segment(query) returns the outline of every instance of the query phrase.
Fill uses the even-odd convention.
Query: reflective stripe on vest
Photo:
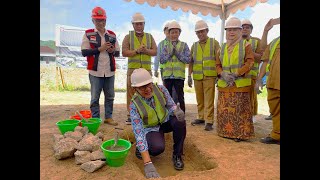
[[[153,98],[155,103],[155,107],[154,109],[147,104],[146,103],[138,93],[136,92],[132,98],[132,101],[136,106],[140,115],[141,119],[142,119],[144,128],[148,127],[152,127],[163,123],[165,119],[168,115],[168,111],[165,107],[166,105],[166,101],[164,95],[158,87],[158,86],[153,84]]]
[[[215,58],[215,53],[214,48],[215,50],[214,43],[214,39],[209,37],[204,47],[204,49],[202,49],[199,42],[195,42],[193,46],[194,47],[193,56],[194,63],[193,64],[193,79],[196,80],[202,80],[204,76],[217,76],[216,67],[215,68],[216,63]]]
[[[228,72],[234,73],[238,71],[238,69],[240,69],[244,63],[245,50],[245,46],[246,42],[244,40],[240,40],[240,42],[235,46],[233,50],[230,59],[229,57],[226,43],[222,44],[222,49],[220,57],[221,62],[223,71]],[[244,77],[237,77],[235,81],[236,87],[243,87],[250,86],[251,84],[251,74],[250,76],[249,74]],[[220,78],[218,80],[218,87],[223,87],[221,88],[227,87],[227,82]]]
[[[137,55],[130,57],[128,57],[128,68],[134,69],[141,68],[141,67],[147,70],[151,70],[151,56],[144,54],[137,54]],[[151,48],[151,35],[148,33],[144,33],[143,37],[141,43],[139,42],[138,38],[136,36],[134,31],[129,31],[129,38],[130,50],[132,50],[136,49],[140,47],[140,45],[142,43],[145,44],[146,44],[146,48],[149,49]]]
[[[276,49],[276,48],[280,42],[280,35],[279,37],[275,39],[270,43],[270,48],[269,46],[270,50],[269,59],[268,63],[266,67],[266,81],[267,79],[269,74],[271,62]]]
[[[162,52],[163,47],[168,44],[168,40],[166,39],[165,39],[161,41],[159,45],[160,46],[159,49],[160,47],[160,52],[158,53]],[[160,69],[163,69],[164,68],[164,64],[161,64],[159,61],[160,67]]]
[[[259,63],[255,62],[254,62],[253,66],[250,71],[249,74],[254,77],[256,77],[258,75],[259,69]],[[252,38],[248,41],[246,41],[250,43],[252,48],[253,52],[255,52],[257,47],[258,41],[259,40],[253,39]]]
[[[181,78],[185,79],[185,63],[181,62],[174,54],[171,59],[171,60],[169,59],[164,65],[163,73],[163,77],[170,77],[173,73],[173,76],[177,78]],[[176,50],[180,53],[182,52],[186,44],[186,43],[179,41],[178,42],[176,46]],[[172,43],[168,43],[167,48],[168,46],[168,53],[171,54],[173,50],[173,46]]]

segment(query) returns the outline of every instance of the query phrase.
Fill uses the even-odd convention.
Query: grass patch
[[[61,73],[57,70],[55,64],[50,66],[40,66],[40,91],[44,92],[47,91],[55,91],[59,92],[68,91],[85,92],[90,91],[90,84],[88,74],[88,70],[84,69],[76,68],[61,68]],[[114,83],[115,92],[126,92],[126,82],[127,78],[126,75],[126,71],[117,70],[115,74],[115,85]],[[62,80],[64,83],[64,89],[62,84]]]

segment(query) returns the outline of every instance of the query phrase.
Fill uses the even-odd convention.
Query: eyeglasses
[[[148,88],[151,88],[153,84],[154,83],[150,83],[148,84],[147,84],[143,86],[136,88],[139,89],[140,91],[144,91]]]
[[[98,23],[102,22],[106,22],[106,19],[94,19],[95,22]]]

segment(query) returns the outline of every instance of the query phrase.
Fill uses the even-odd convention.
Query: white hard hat
[[[170,23],[171,22],[167,22],[164,27],[164,28],[168,28]]]
[[[200,20],[196,22],[195,27],[195,31],[200,31],[201,30],[208,29],[208,27],[207,23],[203,20]]]
[[[252,24],[250,20],[246,19],[245,19],[241,22],[243,26],[244,25],[251,25],[252,27]]]
[[[170,22],[168,26],[168,30],[175,28],[182,30],[181,29],[181,28],[179,24],[177,23],[179,22],[173,21],[171,22]]]
[[[147,70],[143,68],[138,68],[140,69],[135,69],[131,75],[131,87],[140,87],[153,82],[153,80],[150,74]]]
[[[242,29],[242,27],[240,19],[236,18],[237,17],[233,17],[229,19],[226,23],[225,30],[229,28],[238,28]]]
[[[135,13],[132,17],[132,18],[131,22],[134,23],[141,22],[145,22],[144,16],[140,13]]]

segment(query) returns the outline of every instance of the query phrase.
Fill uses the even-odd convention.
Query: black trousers
[[[176,116],[170,116],[170,118],[167,122],[162,124],[160,127],[159,132],[152,131],[146,134],[146,138],[148,145],[148,150],[150,155],[155,156],[156,156],[164,152],[165,148],[165,144],[164,133],[174,132],[173,133],[173,139],[174,143],[173,146],[174,152],[173,150],[173,155],[183,155],[183,148],[184,142],[186,135],[186,122],[184,121],[181,122],[177,120]]]
[[[185,112],[185,108],[184,91],[184,80],[178,79],[164,79],[164,85],[168,90],[172,98],[173,96],[173,86],[175,89],[178,101],[180,104],[181,109]]]

